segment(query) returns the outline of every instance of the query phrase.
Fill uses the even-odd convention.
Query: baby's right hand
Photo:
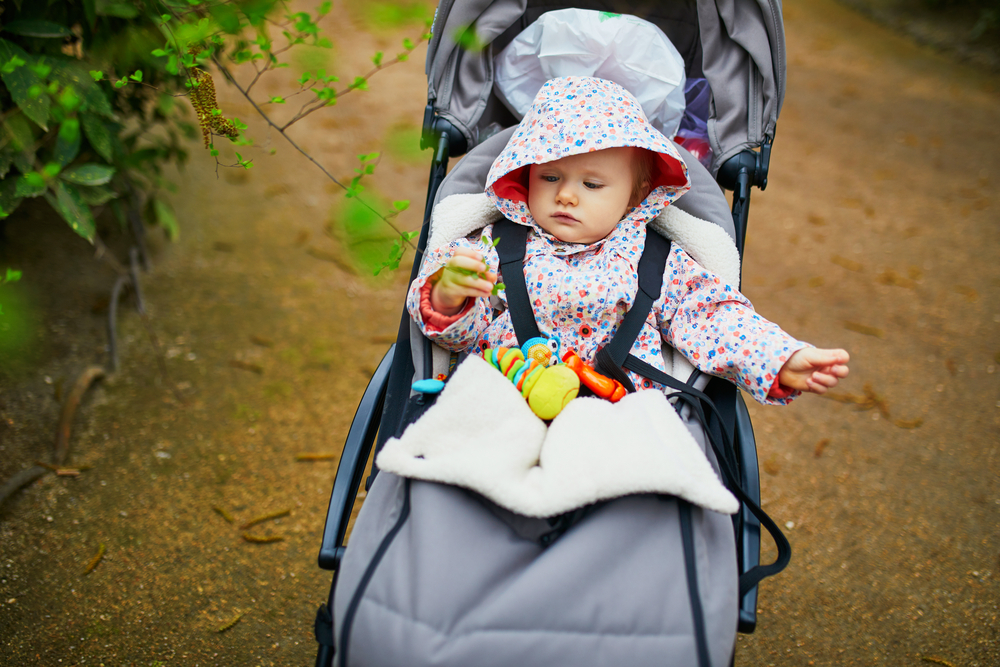
[[[446,316],[454,315],[461,311],[465,304],[467,298],[490,297],[497,279],[497,275],[489,271],[481,253],[467,248],[456,248],[455,253],[442,270],[437,273],[438,277],[432,288],[430,297],[432,309]]]

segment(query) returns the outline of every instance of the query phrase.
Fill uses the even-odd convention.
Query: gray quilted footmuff
[[[545,548],[539,538],[552,529],[548,521],[517,516],[475,494],[456,487],[402,478],[382,471],[367,496],[341,567],[333,606],[338,666],[395,667],[427,665],[463,667],[644,666],[728,666],[734,650],[738,610],[734,534],[730,517],[669,498],[647,495],[628,496],[599,506]],[[685,545],[694,558],[686,562]]]

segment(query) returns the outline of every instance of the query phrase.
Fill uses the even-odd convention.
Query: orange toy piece
[[[594,368],[587,364],[572,350],[568,350],[562,357],[563,362],[578,375],[582,383],[586,386],[597,396],[608,400],[613,403],[617,402],[628,393],[622,384],[597,372]]]

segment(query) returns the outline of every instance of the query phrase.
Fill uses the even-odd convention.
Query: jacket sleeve
[[[492,224],[482,230],[427,253],[418,275],[409,288],[406,305],[408,312],[426,337],[448,350],[459,352],[472,349],[488,328],[492,319],[492,311],[488,298],[469,299],[457,318],[446,318],[440,315],[428,317],[430,305],[425,286],[453,255],[458,247],[469,248],[482,253],[490,271],[499,272],[499,258],[491,242]]]
[[[793,338],[776,325],[758,315],[747,298],[734,287],[696,262],[679,245],[673,244],[667,263],[661,300],[662,308],[658,314],[662,337],[701,371],[728,379],[747,391],[761,404],[787,404],[801,392],[769,394],[783,365],[794,352],[809,345]]]

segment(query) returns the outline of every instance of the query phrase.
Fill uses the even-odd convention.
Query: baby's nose
[[[565,184],[564,186],[558,189],[557,196],[557,201],[561,203],[574,204],[576,203],[576,194],[573,188]]]

